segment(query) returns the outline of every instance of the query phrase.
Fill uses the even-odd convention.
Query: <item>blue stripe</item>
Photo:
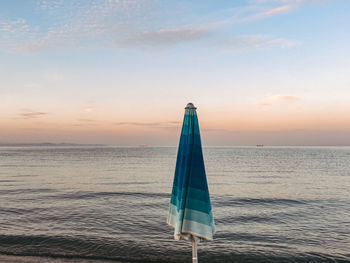
[[[171,203],[179,208],[179,210],[182,208],[187,208],[200,211],[205,213],[209,213],[212,210],[210,200],[208,195],[207,197],[207,192],[199,191],[193,188],[191,188],[191,189],[188,193],[185,200],[182,194],[173,194],[171,198]],[[197,196],[196,193],[201,193]]]
[[[213,226],[213,216],[211,212],[207,213],[199,212],[201,211],[193,210],[188,208],[187,207],[185,211],[178,211],[176,207],[177,206],[172,205],[169,210],[169,214],[168,218],[172,217],[171,216],[176,219],[178,214],[182,214],[183,212],[183,218],[190,221],[194,221],[199,223],[204,224],[211,227]]]
[[[190,187],[189,187],[186,189],[184,189],[180,190],[177,186],[173,186],[172,197],[177,198],[178,198],[184,194],[183,191],[187,191],[187,198],[190,198],[206,202],[210,204],[210,197],[208,191],[204,191],[206,190]]]

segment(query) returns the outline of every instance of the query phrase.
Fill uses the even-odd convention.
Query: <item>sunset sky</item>
[[[143,144],[156,145],[177,145],[185,106],[192,101],[197,107],[204,146],[217,145],[350,145],[350,1],[346,0],[212,0],[178,1],[154,0],[5,0],[0,2],[0,142],[49,142],[98,143],[123,146]]]

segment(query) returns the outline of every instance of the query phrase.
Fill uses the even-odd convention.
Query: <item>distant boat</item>
[[[139,147],[147,147],[149,145],[145,144],[140,144]]]
[[[256,147],[263,147],[265,146],[261,144],[257,144],[259,145],[256,145]]]

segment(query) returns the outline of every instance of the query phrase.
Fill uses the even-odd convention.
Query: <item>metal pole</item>
[[[195,239],[192,235],[192,263],[198,263],[197,250],[197,244]]]

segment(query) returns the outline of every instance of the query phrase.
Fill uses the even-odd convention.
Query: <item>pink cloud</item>
[[[264,18],[288,12],[295,8],[294,6],[290,5],[283,5],[285,6],[275,7],[277,8],[268,9],[258,13],[252,15],[244,18],[239,22],[244,22],[255,21],[255,20]]]
[[[257,104],[264,106],[268,106],[281,103],[293,103],[301,99],[300,98],[300,97],[292,95],[288,95],[274,94],[275,95],[270,95],[266,96],[261,99],[257,101]]]

